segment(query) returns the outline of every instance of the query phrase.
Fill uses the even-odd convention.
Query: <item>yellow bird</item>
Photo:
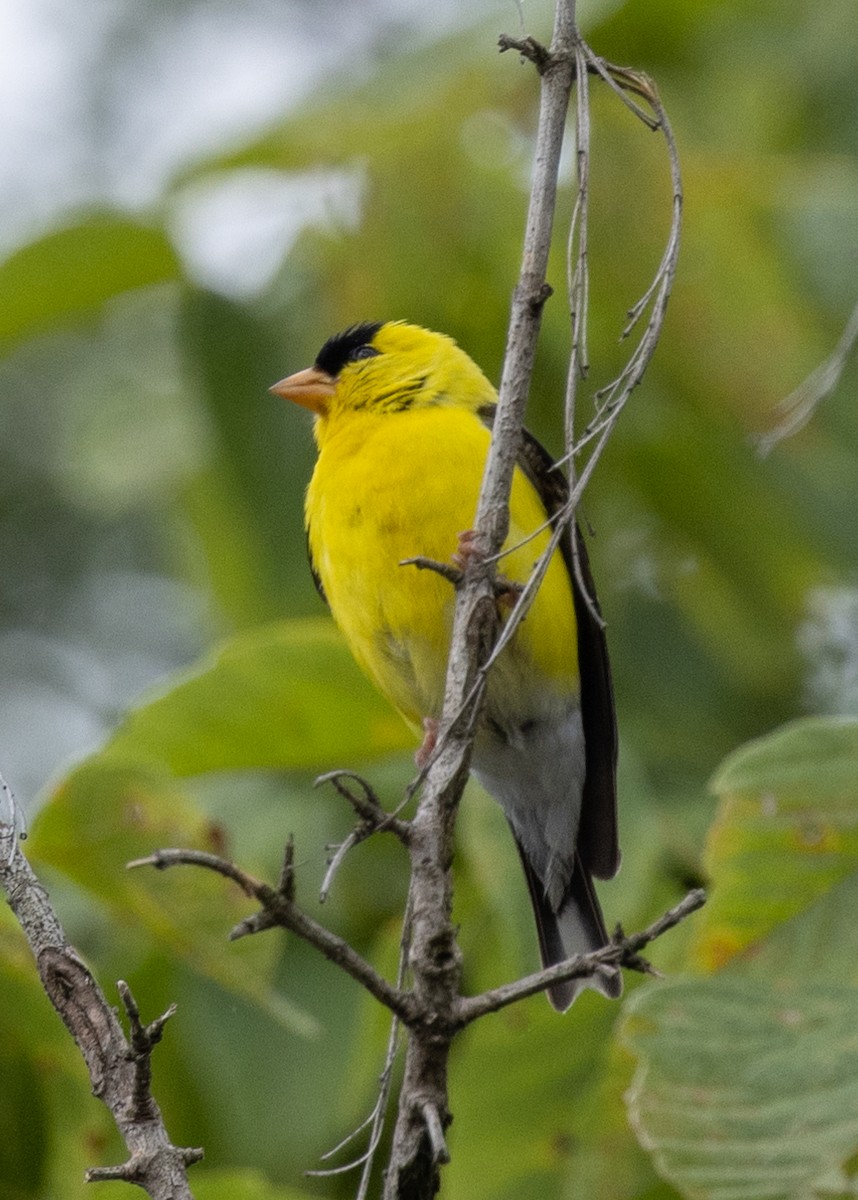
[[[414,728],[431,730],[441,713],[455,599],[453,586],[436,573],[400,564],[416,555],[447,562],[461,549],[460,534],[473,526],[497,396],[486,376],[450,337],[399,321],[360,323],[327,340],[312,367],[276,383],[271,392],[312,410],[318,455],[305,506],[311,567],[319,587],[361,668]],[[619,866],[616,821],[616,730],[610,669],[603,630],[590,609],[574,574],[572,535],[556,551],[528,614],[490,672],[482,719],[473,746],[472,773],[503,808],[519,850],[533,906],[544,966],[602,947],[609,941],[591,877],[612,878]],[[525,433],[511,489],[509,533],[500,570],[513,583],[525,583],[549,537],[543,526],[565,499],[567,485],[540,444]],[[615,998],[621,992],[620,972],[607,968],[585,981],[562,982],[548,989],[549,998],[558,1011],[567,1009],[583,985]],[[594,605],[595,597],[582,538],[575,528],[581,578]]]

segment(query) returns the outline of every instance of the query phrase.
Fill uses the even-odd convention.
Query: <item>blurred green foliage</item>
[[[496,378],[520,251],[538,87],[532,68],[494,50],[495,35],[518,18],[505,10],[495,21],[414,46],[392,35],[260,135],[184,163],[142,217],[99,206],[15,249],[0,266],[0,548],[0,663],[22,779],[39,778],[46,729],[57,753],[103,747],[52,784],[28,844],[72,938],[105,984],[128,978],[147,1016],[180,1002],[155,1061],[155,1089],[175,1141],[207,1147],[195,1194],[253,1200],[353,1194],[352,1179],[301,1177],[372,1108],[387,1030],[383,1015],[327,964],[275,934],[227,946],[225,935],[247,906],[217,879],[125,871],[127,860],[169,843],[225,847],[255,873],[274,875],[287,833],[295,832],[302,900],[314,911],[327,844],[347,833],[350,815],[313,775],[356,765],[393,806],[411,775],[409,734],[360,678],[323,614],[306,568],[300,499],[314,458],[307,416],[270,399],[267,386],[310,361],[327,335],[360,318],[404,317],[449,332]],[[602,892],[609,918],[638,928],[702,877],[713,887],[709,908],[653,948],[668,985],[629,983],[623,1006],[588,993],[561,1019],[539,998],[483,1022],[460,1039],[451,1075],[454,1124],[445,1193],[457,1200],[551,1200],[766,1196],[853,1195],[854,1111],[854,921],[858,676],[855,363],[806,429],[761,459],[750,439],[776,421],[776,405],[833,346],[853,302],[858,269],[858,94],[852,0],[792,4],[660,0],[593,7],[588,34],[598,53],[652,73],[672,118],[685,170],[684,247],[663,341],[598,470],[584,504],[602,606],[608,619],[621,728],[622,874]],[[84,1195],[83,1168],[122,1154],[6,913],[0,921],[0,1200]],[[659,261],[669,214],[663,149],[610,94],[593,84],[592,389],[606,382],[622,361],[619,331]],[[205,289],[177,229],[183,205],[265,173],[308,192],[330,180],[329,198],[256,288]],[[497,809],[474,787],[461,814],[457,902],[468,987],[492,985],[534,966],[536,952],[514,850]],[[381,966],[394,971],[406,869],[397,847],[380,840],[351,853],[322,916]],[[529,424],[556,451],[568,340],[562,241],[573,189],[566,177]],[[524,12],[531,32],[547,36],[547,7]],[[131,708],[127,699],[166,671],[178,671]]]

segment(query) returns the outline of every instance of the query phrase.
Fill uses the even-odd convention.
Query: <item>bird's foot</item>
[[[463,573],[470,562],[481,560],[483,556],[483,552],[479,545],[477,531],[473,529],[468,529],[458,534],[457,550],[451,556],[452,561]]]
[[[438,718],[424,717],[422,722],[424,733],[423,741],[415,754],[415,763],[421,771],[426,767],[436,746],[440,724]]]
[[[458,535],[458,542],[457,549],[451,557],[453,563],[463,574],[470,562],[482,560],[484,556],[478,541],[478,536],[476,530],[470,529],[462,532]],[[497,575],[494,581],[494,590],[496,599],[501,607],[511,609],[515,604],[523,589],[523,585],[501,575]]]

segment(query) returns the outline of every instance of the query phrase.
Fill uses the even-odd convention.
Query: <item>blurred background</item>
[[[225,838],[253,869],[275,870],[279,845],[295,828],[312,893],[324,868],[324,845],[349,827],[341,804],[309,788],[314,773],[358,765],[392,804],[410,775],[410,737],[369,693],[374,741],[345,743],[344,694],[360,687],[328,630],[306,566],[300,504],[314,458],[309,420],[266,394],[271,382],[310,363],[326,336],[359,319],[405,318],[450,333],[496,380],[520,253],[539,89],[532,67],[495,48],[499,32],[550,37],[551,6],[542,0],[335,3],[331,0],[0,0],[0,768],[31,816],[44,804],[32,844],[71,931],[107,983],[122,974],[152,1007],[179,998],[181,1018],[157,1079],[175,1138],[208,1147],[201,1196],[351,1195],[352,1182],[301,1177],[370,1107],[385,1025],[346,982],[298,948],[264,945],[224,967],[231,898],[206,880],[198,917],[212,922],[206,949],[153,913],[174,885],[114,883],[127,847],[110,840],[118,794],[184,821],[190,836]],[[858,523],[855,519],[857,362],[801,432],[761,457],[754,440],[778,422],[777,404],[832,350],[858,296],[858,93],[854,2],[592,1],[578,8],[595,51],[655,77],[679,143],[686,193],[683,251],[662,343],[584,498],[593,564],[612,649],[622,740],[625,871],[604,893],[608,916],[635,927],[700,877],[702,842],[716,806],[706,783],[727,752],[796,715],[858,712]],[[590,995],[573,1012],[588,1035],[557,1060],[557,1020],[536,1000],[463,1039],[455,1079],[451,1197],[676,1196],[629,1143],[627,1182],[596,1187],[589,1100],[608,1089],[617,1114],[623,1070],[594,1067],[614,1014]],[[4,935],[3,1003],[36,1013],[1,1052],[0,1113],[18,1133],[0,1153],[0,1197],[75,1195],[81,1166],[118,1152],[76,1062],[27,979],[25,958],[10,927]],[[669,180],[663,148],[605,89],[593,85],[591,380],[583,403],[624,361],[619,331],[657,266],[669,224]],[[471,987],[535,965],[523,890],[505,894],[515,857],[497,813],[475,790],[462,818],[460,914]],[[327,918],[384,966],[394,963],[405,872],[394,848],[381,846],[346,871]],[[568,342],[563,249],[573,193],[569,152],[529,426],[557,453]],[[318,743],[282,725],[323,652],[331,661],[317,704]],[[210,689],[219,645],[243,680],[224,687],[214,727]],[[166,827],[153,816],[142,849]],[[38,1097],[22,1125],[20,1096]],[[550,1064],[547,1091],[533,1064]]]

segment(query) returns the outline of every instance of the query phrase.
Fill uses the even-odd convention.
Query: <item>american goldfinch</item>
[[[326,341],[313,366],[276,383],[271,392],[312,410],[318,457],[305,500],[310,562],[318,585],[361,668],[415,729],[430,726],[441,714],[455,597],[448,579],[401,563],[417,556],[447,562],[458,552],[460,534],[473,525],[497,396],[486,376],[450,337],[399,321],[357,324]],[[534,911],[544,966],[603,946],[609,941],[591,877],[612,878],[619,865],[615,801],[616,733],[611,677],[604,634],[573,572],[573,535],[576,539],[580,579],[596,605],[584,545],[576,528],[554,555],[531,608],[489,673],[483,713],[473,746],[472,773],[502,807],[518,847]],[[509,530],[500,571],[513,584],[524,584],[547,541],[546,520],[563,503],[567,485],[540,444],[525,432],[512,485]],[[561,982],[547,990],[556,1009],[566,1010],[584,985],[616,998],[622,989],[618,970],[607,967],[586,980]]]

